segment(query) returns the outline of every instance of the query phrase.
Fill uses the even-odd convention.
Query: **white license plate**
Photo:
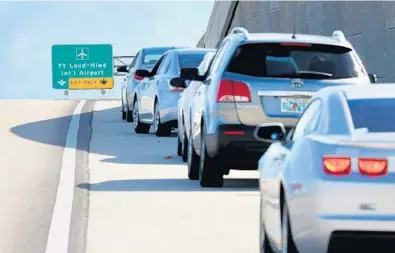
[[[302,113],[308,104],[309,103],[309,99],[294,99],[282,98],[281,101],[281,112],[290,113]]]

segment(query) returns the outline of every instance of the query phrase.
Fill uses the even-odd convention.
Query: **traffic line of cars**
[[[130,65],[129,79],[139,80],[138,84],[133,81],[128,82],[122,93],[122,117],[133,123],[136,133],[147,133],[152,125],[157,136],[169,136],[172,128],[177,128],[177,153],[188,165],[187,178],[198,181],[202,187],[223,187],[223,177],[233,169],[246,170],[259,170],[260,176],[259,184],[261,193],[260,222],[260,252],[315,252],[335,252],[352,249],[360,245],[369,245],[378,238],[380,246],[389,241],[389,248],[394,249],[395,227],[395,191],[394,179],[395,165],[395,122],[391,114],[395,108],[395,86],[390,84],[378,84],[375,75],[369,74],[355,49],[347,40],[341,31],[335,31],[331,37],[301,34],[249,33],[245,28],[236,27],[222,41],[217,49],[178,48],[164,49],[153,67],[137,69]],[[359,239],[368,239],[356,244]]]

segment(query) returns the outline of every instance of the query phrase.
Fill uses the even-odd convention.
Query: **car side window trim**
[[[162,65],[162,62],[166,55],[162,55],[153,68],[151,72],[153,75],[156,75],[158,71],[158,68],[159,70],[161,63]]]

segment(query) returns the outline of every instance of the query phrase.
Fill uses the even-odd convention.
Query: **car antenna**
[[[296,25],[294,20],[293,22],[293,32],[292,39],[296,39]]]

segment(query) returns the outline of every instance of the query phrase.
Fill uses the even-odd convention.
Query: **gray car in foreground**
[[[260,209],[260,242],[261,252],[312,253],[347,252],[394,252],[395,246],[395,84],[379,84],[367,86],[358,86],[352,85],[324,88],[315,95],[293,129],[285,136],[285,125],[275,122],[263,124],[256,129],[256,138],[272,145],[259,161],[261,202]]]
[[[190,48],[184,48],[182,49],[175,49],[167,51],[158,61],[151,72],[143,69],[135,71],[138,75],[144,78],[136,88],[136,95],[133,100],[133,123],[136,133],[148,133],[151,125],[153,125],[156,136],[169,136],[172,129],[177,127],[177,108],[179,99],[183,88],[175,87],[170,84],[171,80],[180,76],[180,72],[182,68],[197,68],[203,59],[205,54],[209,51],[208,49]]]

